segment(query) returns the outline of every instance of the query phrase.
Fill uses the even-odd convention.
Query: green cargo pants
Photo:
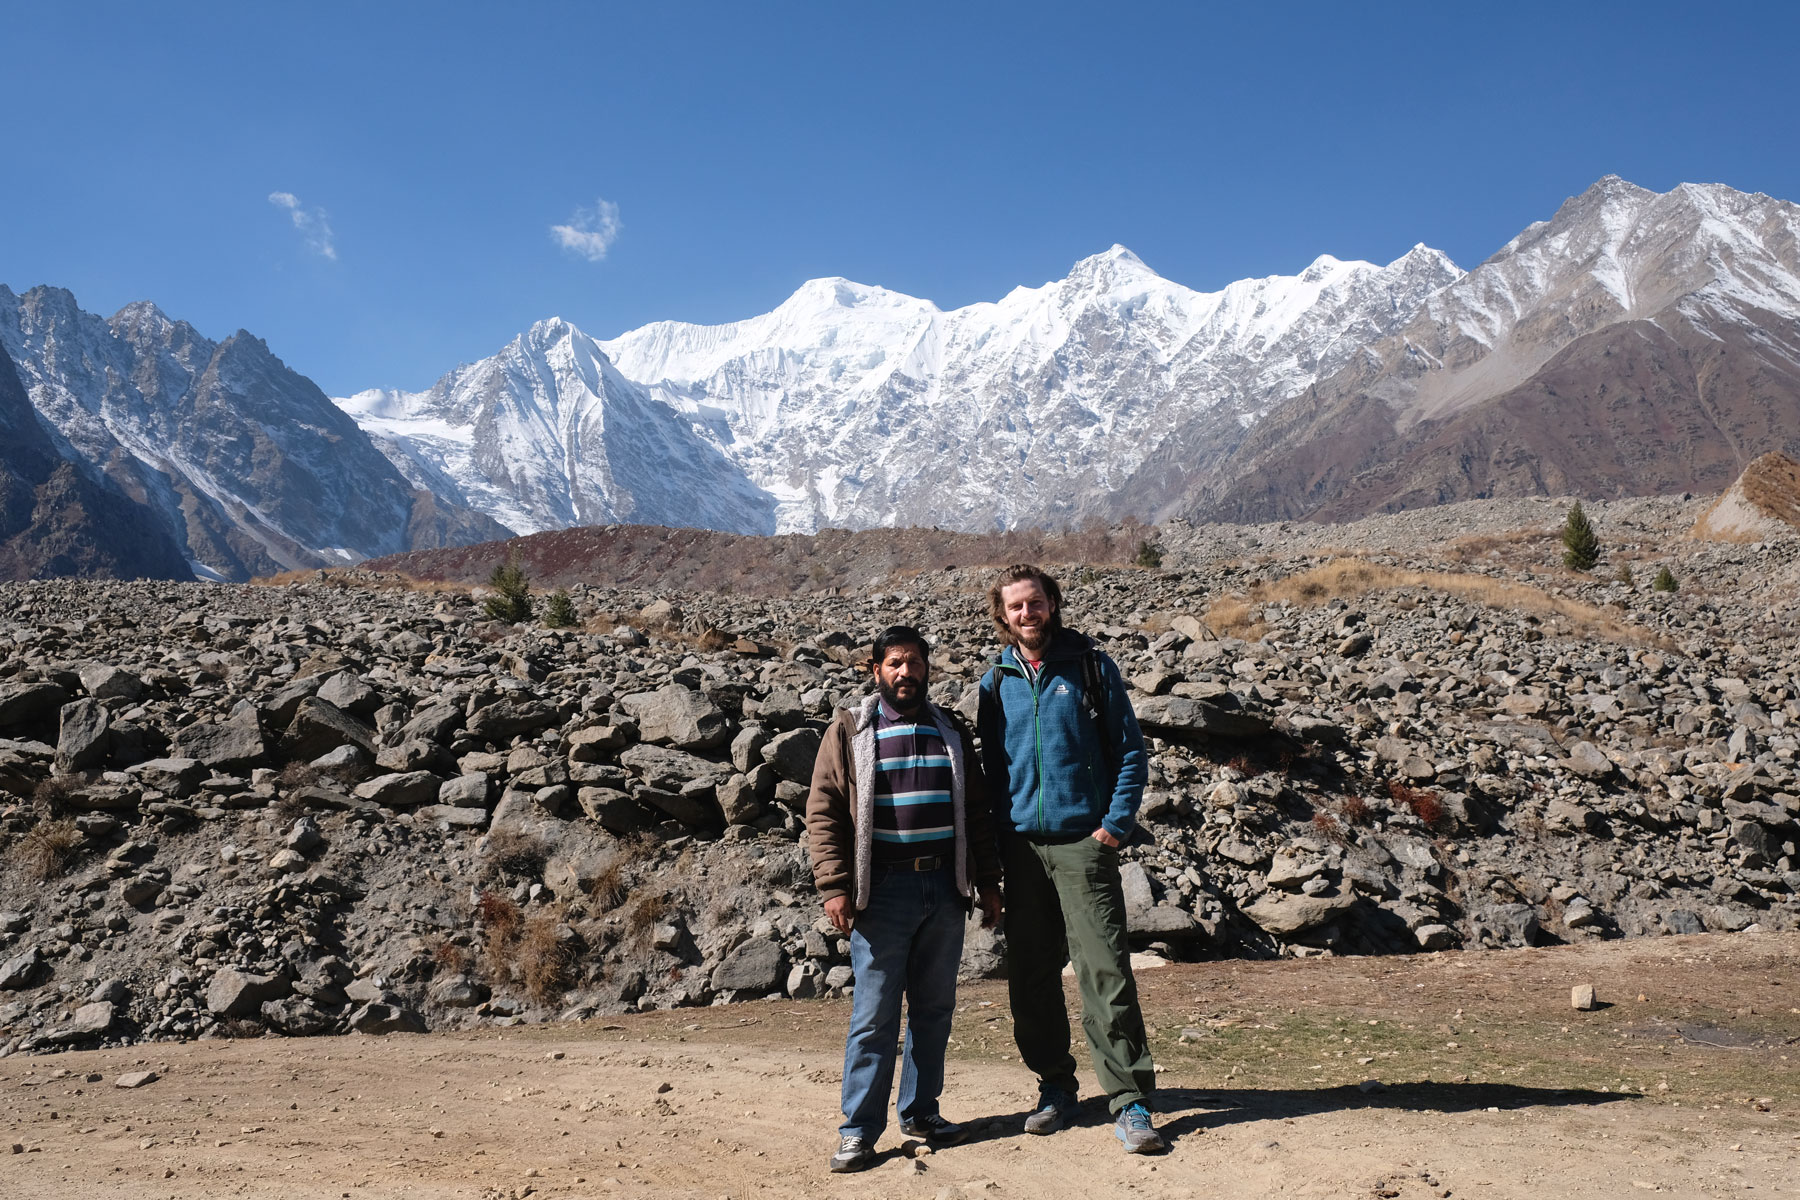
[[[1017,835],[1004,836],[1007,964],[1015,1040],[1025,1065],[1039,1076],[1040,1088],[1078,1095],[1070,1029],[1061,976],[1064,964],[1073,961],[1082,1003],[1082,1022],[1095,1072],[1114,1113],[1130,1103],[1146,1100],[1154,1088],[1153,1068],[1130,962],[1118,850],[1089,837],[1053,842],[1032,841]]]

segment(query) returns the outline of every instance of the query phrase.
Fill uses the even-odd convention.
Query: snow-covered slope
[[[491,358],[459,368],[420,394],[377,389],[336,401],[416,485],[480,509],[519,533],[614,522],[699,526],[745,533],[774,532],[774,503],[682,416],[622,376],[590,338],[564,321],[541,321]]]
[[[622,372],[690,415],[753,480],[780,501],[780,528],[800,532],[824,526],[935,525],[974,529],[1060,524],[1106,510],[1106,495],[1175,427],[1197,421],[1236,429],[1396,327],[1431,293],[1461,274],[1445,256],[1421,246],[1386,267],[1321,257],[1298,275],[1239,281],[1216,293],[1198,292],[1162,278],[1122,246],[1079,262],[1067,278],[946,313],[927,301],[841,279],[811,280],[772,313],[723,327],[660,322],[600,344]]]

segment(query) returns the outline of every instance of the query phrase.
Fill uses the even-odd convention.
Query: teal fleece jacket
[[[1109,695],[1098,705],[1107,728],[1099,729],[1084,707],[1082,656],[1094,643],[1086,636],[1063,629],[1053,640],[1034,686],[1013,647],[1007,646],[981,682],[977,727],[999,827],[1031,836],[1059,837],[1088,835],[1101,826],[1122,842],[1132,834],[1147,776],[1147,752],[1117,666],[1103,653],[1096,651]],[[1102,749],[1102,736],[1118,750],[1109,756]]]

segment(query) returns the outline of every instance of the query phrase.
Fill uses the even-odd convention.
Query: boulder
[[[318,689],[316,696],[344,712],[360,717],[371,716],[381,705],[381,697],[367,682],[353,672],[343,671],[330,676]]]
[[[763,758],[781,780],[804,786],[810,785],[815,761],[822,742],[820,732],[810,728],[800,728],[776,735],[762,749]]]
[[[82,770],[103,762],[107,755],[110,714],[100,701],[91,698],[73,701],[60,708],[59,735],[55,758],[57,771],[67,773]]]
[[[197,760],[209,768],[231,772],[246,770],[261,762],[267,754],[268,749],[259,726],[251,719],[235,719],[221,724],[203,723],[186,726],[176,735],[173,748],[173,757]]]
[[[724,744],[730,736],[730,725],[726,714],[707,696],[677,684],[671,684],[652,691],[625,695],[617,701],[619,709],[637,722],[642,740],[670,745],[683,750],[707,749]]]
[[[784,980],[786,956],[781,944],[765,938],[757,938],[745,942],[732,951],[714,971],[711,982],[714,990],[765,994],[779,990]]]
[[[1246,709],[1233,692],[1221,691],[1218,695],[1205,699],[1178,695],[1144,697],[1134,705],[1138,723],[1146,731],[1163,736],[1178,737],[1201,736],[1236,740],[1279,735],[1270,716]]]
[[[92,697],[99,700],[116,699],[134,702],[140,698],[145,690],[142,678],[131,672],[109,664],[91,663],[81,667],[78,673],[84,690]]]
[[[487,773],[475,772],[462,775],[443,781],[438,789],[437,803],[441,805],[468,808],[486,808],[492,795],[493,785],[491,777]]]
[[[658,820],[626,792],[616,789],[597,786],[584,786],[577,792],[577,800],[585,813],[609,832],[619,836],[626,836],[644,832],[655,827]]]
[[[560,721],[560,712],[549,704],[534,700],[512,701],[501,700],[481,708],[467,722],[467,734],[474,740],[503,746],[520,735],[536,732]]]
[[[1241,911],[1266,932],[1277,937],[1288,937],[1309,931],[1334,921],[1352,909],[1357,902],[1354,893],[1315,896],[1268,893]]]
[[[341,746],[353,744],[373,758],[376,750],[374,732],[365,724],[328,701],[312,696],[300,702],[279,744],[280,753],[286,758],[309,761]]]
[[[425,771],[416,771],[403,774],[378,776],[355,787],[353,795],[391,809],[412,808],[422,804],[428,804],[439,799],[440,782],[437,776]]]
[[[1568,757],[1563,766],[1572,773],[1589,780],[1602,780],[1613,774],[1616,768],[1604,752],[1590,742],[1578,740],[1570,745]]]
[[[619,757],[619,762],[643,780],[648,787],[678,792],[687,783],[697,780],[723,780],[730,772],[728,764],[716,762],[682,751],[642,742],[625,750]]]
[[[351,1029],[361,1033],[382,1035],[399,1032],[414,1033],[423,1033],[427,1030],[424,1021],[417,1013],[400,1006],[383,1003],[369,1003],[356,1011],[349,1019]]]
[[[48,967],[37,947],[32,947],[0,964],[0,990],[20,990],[34,985],[49,973]]]
[[[235,1017],[249,1016],[257,1012],[265,1001],[281,999],[290,993],[290,985],[284,977],[253,974],[226,966],[215,973],[205,993],[208,1011],[220,1016]]]
[[[68,698],[67,690],[52,681],[31,683],[14,683],[0,686],[0,727],[26,723],[40,720],[57,711]]]

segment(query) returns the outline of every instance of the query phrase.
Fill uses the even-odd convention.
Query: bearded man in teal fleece
[[[1015,1037],[1023,1062],[1038,1076],[1039,1098],[1025,1125],[1027,1132],[1046,1135],[1064,1127],[1077,1114],[1077,1080],[1060,972],[1073,960],[1082,1001],[1083,1025],[1096,1074],[1116,1117],[1114,1131],[1129,1153],[1149,1153],[1166,1148],[1148,1113],[1155,1078],[1129,957],[1119,851],[1136,829],[1135,817],[1147,777],[1147,752],[1117,666],[1086,637],[1062,627],[1060,588],[1052,577],[1033,565],[1007,567],[989,591],[990,610],[1004,646],[1000,658],[982,680],[977,726],[995,806],[1005,873],[1008,978]]]

